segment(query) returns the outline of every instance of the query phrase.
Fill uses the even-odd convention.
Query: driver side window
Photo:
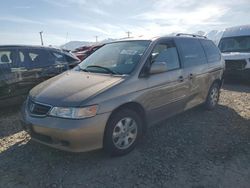
[[[180,64],[176,47],[173,42],[166,42],[158,44],[157,44],[152,52],[152,63],[157,62],[164,62],[167,64],[167,68],[168,70],[172,70],[180,68]]]

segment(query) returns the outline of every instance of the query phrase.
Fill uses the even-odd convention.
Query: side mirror
[[[162,73],[167,71],[167,63],[165,62],[154,62],[151,66],[150,70],[150,74],[155,74]]]

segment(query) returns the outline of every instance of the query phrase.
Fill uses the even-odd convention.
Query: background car
[[[72,52],[74,55],[82,61],[83,60],[93,53],[95,51],[105,45],[103,44],[101,44],[99,45],[85,46],[77,48],[73,51]]]
[[[21,102],[20,98],[22,98],[28,93],[30,89],[39,83],[77,65],[80,61],[79,59],[69,52],[58,49],[48,47],[34,46],[0,46],[0,107],[11,104],[5,101],[8,99],[11,103]]]
[[[245,26],[240,26],[228,28],[224,31],[223,35],[219,43],[219,47],[222,53],[222,55],[225,60],[226,68],[225,73],[225,77],[228,78],[242,78],[246,81],[250,82],[250,25],[243,25]]]

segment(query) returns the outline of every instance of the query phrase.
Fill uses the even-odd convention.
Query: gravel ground
[[[21,130],[19,121],[18,112],[10,110],[0,115],[0,187],[50,187],[54,188],[59,187],[105,187],[109,188],[116,187],[145,187],[216,188],[242,188],[250,186],[250,87],[241,85],[225,85],[221,93],[220,105],[213,111],[205,111],[200,107],[193,109],[169,119],[149,129],[146,136],[135,150],[127,156],[116,158],[109,158],[101,151],[97,151],[77,154],[60,151],[32,142],[27,134]]]

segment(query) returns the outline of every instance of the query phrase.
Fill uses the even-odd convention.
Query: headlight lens
[[[70,108],[64,107],[53,107],[51,111],[50,110],[50,115],[53,116],[65,118],[75,119],[79,119],[91,117],[95,116],[97,113],[98,106],[96,105],[92,105],[94,106],[90,106],[81,108],[77,108],[69,107]]]

